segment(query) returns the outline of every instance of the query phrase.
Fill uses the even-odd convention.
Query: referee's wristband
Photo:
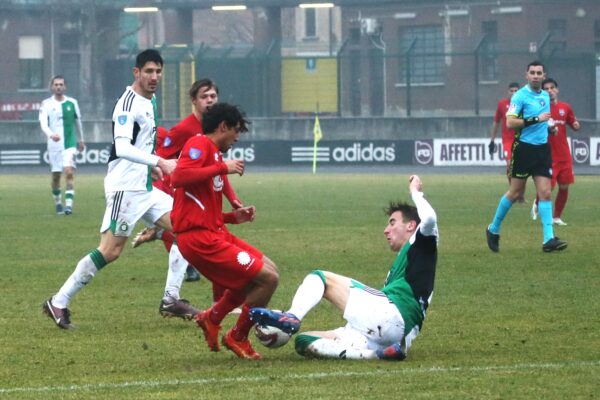
[[[532,118],[525,119],[524,122],[524,127],[527,127],[536,124],[540,122],[539,117],[530,117]]]

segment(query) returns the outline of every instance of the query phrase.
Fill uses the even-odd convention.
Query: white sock
[[[293,299],[291,307],[288,311],[298,317],[301,321],[307,313],[321,301],[325,290],[325,286],[320,276],[316,274],[312,273],[307,275],[301,285],[299,286]]]
[[[374,350],[355,348],[341,343],[333,339],[322,338],[314,341],[305,349],[305,355],[321,358],[354,359],[352,360],[369,359],[376,359],[377,356]]]
[[[169,255],[169,265],[163,301],[169,301],[178,300],[180,297],[180,290],[185,277],[185,273],[188,263],[181,254],[176,243],[173,243]]]
[[[71,190],[67,189],[69,190],[65,190],[65,206],[68,207],[72,207],[73,205],[74,194],[74,190],[70,189]]]
[[[55,307],[62,308],[67,308],[72,299],[94,276],[97,271],[98,271],[89,254],[80,260],[76,267],[76,268],[57,293],[52,299],[52,303]]]

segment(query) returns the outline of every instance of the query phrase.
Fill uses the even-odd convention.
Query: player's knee
[[[277,288],[279,281],[279,274],[275,265],[276,264],[265,264],[261,272],[261,279],[264,285],[270,287]]]

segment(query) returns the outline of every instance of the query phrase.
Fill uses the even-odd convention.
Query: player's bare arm
[[[157,167],[161,170],[163,174],[168,175],[172,173],[175,168],[177,164],[177,161],[173,159],[167,159],[159,158],[158,162],[156,167]]]

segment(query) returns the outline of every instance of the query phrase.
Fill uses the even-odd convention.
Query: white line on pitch
[[[572,367],[593,367],[600,366],[600,360],[594,361],[581,361],[546,363],[541,363],[489,366],[455,367],[444,367],[412,368],[393,370],[362,371],[358,372],[348,371],[277,375],[269,374],[265,376],[244,376],[225,378],[218,377],[183,380],[145,381],[136,381],[116,383],[77,384],[73,385],[34,387],[0,388],[0,394],[41,392],[60,392],[88,390],[113,389],[136,387],[153,387],[183,385],[238,383],[265,381],[275,378],[279,380],[286,379],[290,380],[351,377],[411,374],[427,373],[482,372],[505,371],[558,369]]]

